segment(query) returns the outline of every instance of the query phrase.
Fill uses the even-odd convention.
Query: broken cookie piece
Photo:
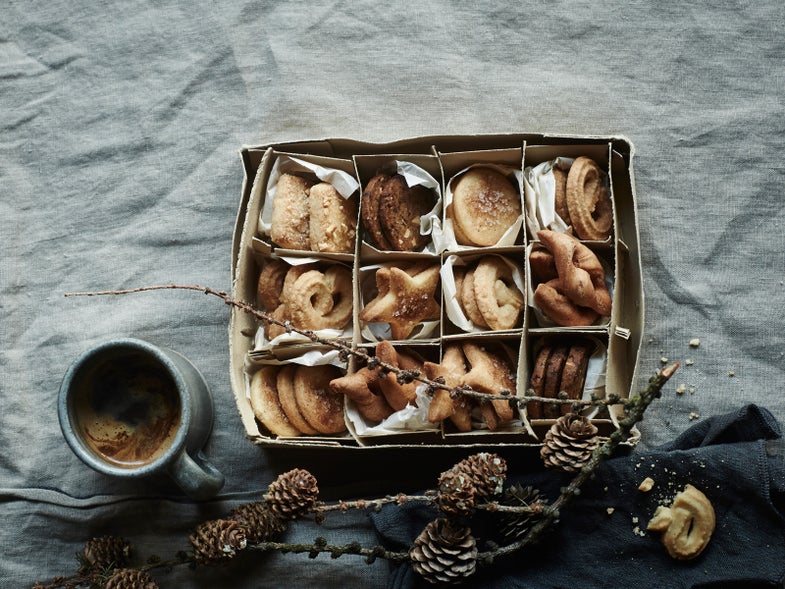
[[[681,560],[687,560],[695,558],[706,548],[715,528],[715,512],[709,499],[699,490],[688,483],[684,490],[676,495],[670,507],[659,506],[647,526],[647,530],[663,532],[662,542],[671,557]]]

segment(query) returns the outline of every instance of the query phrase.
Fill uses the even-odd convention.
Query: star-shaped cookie
[[[440,315],[440,306],[434,298],[439,279],[439,266],[419,263],[405,271],[396,267],[383,267],[376,271],[377,296],[366,305],[359,314],[360,320],[371,323],[376,322],[390,324],[392,339],[398,340],[407,338],[418,324],[424,321],[438,319]]]

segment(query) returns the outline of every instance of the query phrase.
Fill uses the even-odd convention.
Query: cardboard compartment
[[[241,150],[245,176],[233,243],[233,298],[257,304],[257,283],[265,264],[283,262],[291,266],[316,262],[321,271],[336,263],[352,272],[352,320],[345,330],[317,346],[308,341],[272,341],[262,336],[255,318],[233,308],[230,327],[231,382],[246,435],[255,443],[276,446],[314,445],[327,447],[410,446],[435,445],[479,446],[506,445],[537,446],[562,409],[525,404],[508,416],[504,402],[470,406],[470,428],[447,419],[434,424],[427,421],[431,400],[421,384],[416,407],[405,407],[385,429],[363,417],[352,400],[345,401],[345,435],[276,435],[257,418],[251,405],[249,383],[262,366],[330,362],[343,374],[353,375],[363,369],[362,360],[344,355],[328,344],[335,339],[372,355],[378,345],[388,345],[437,366],[443,361],[454,361],[459,350],[467,372],[473,369],[466,352],[489,371],[486,352],[504,358],[511,377],[511,393],[522,399],[531,388],[541,348],[556,345],[563,351],[552,362],[565,364],[575,342],[591,342],[590,374],[580,396],[616,393],[625,398],[632,392],[642,335],[644,307],[632,166],[633,146],[623,137],[571,137],[521,133],[498,135],[421,137],[381,145],[344,139],[329,139],[246,147]],[[610,311],[588,325],[561,325],[546,318],[533,304],[533,293],[540,279],[533,276],[531,255],[548,249],[536,233],[544,227],[559,233],[574,233],[573,228],[555,213],[555,165],[569,171],[571,163],[581,156],[595,161],[600,172],[584,182],[591,191],[603,186],[610,199],[611,227],[605,239],[578,239],[579,245],[594,254],[605,272],[605,283],[611,298]],[[356,233],[353,251],[331,252],[282,248],[271,238],[270,215],[275,183],[281,171],[339,184],[358,205]],[[428,211],[419,217],[421,231],[429,236],[424,248],[414,251],[388,251],[370,238],[359,211],[363,191],[378,173],[399,174],[414,183],[423,182],[434,196]],[[477,165],[501,171],[518,193],[521,211],[500,240],[490,245],[462,244],[456,239],[452,191],[458,178]],[[359,318],[359,313],[377,294],[376,272],[381,268],[407,268],[417,264],[439,268],[439,283],[433,295],[440,306],[439,318],[424,322],[405,337],[396,340]],[[496,329],[472,323],[456,290],[455,269],[472,268],[486,257],[502,259],[512,271],[512,284],[504,277],[497,294],[514,285],[520,288],[524,305],[513,326]],[[619,406],[585,411],[606,436],[613,431],[622,412]],[[496,417],[497,424],[487,408],[497,407]],[[395,199],[386,201],[388,208],[396,209]],[[399,210],[423,210],[399,204]],[[561,386],[551,381],[548,391]]]

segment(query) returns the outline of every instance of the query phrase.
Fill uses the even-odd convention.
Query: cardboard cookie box
[[[531,391],[550,397],[568,390],[571,398],[631,393],[642,336],[644,308],[632,166],[633,146],[623,137],[574,137],[531,134],[420,137],[380,145],[339,138],[242,148],[245,177],[233,245],[233,298],[257,305],[283,320],[326,315],[340,318],[337,324],[311,326],[324,338],[394,360],[402,368],[424,366],[451,382],[506,389],[521,398]],[[460,407],[453,418],[429,422],[430,398],[423,389],[364,368],[359,360],[280,329],[268,331],[251,314],[233,309],[230,328],[231,382],[246,433],[253,442],[272,446],[305,445],[350,447],[432,445],[539,445],[547,429],[562,412],[561,406],[532,402],[513,412],[505,401]],[[621,406],[585,412],[606,436],[616,426]],[[365,396],[326,395],[327,382],[349,375]],[[330,423],[313,423],[331,402]],[[472,181],[486,182],[485,193],[473,195]],[[259,277],[266,267],[264,295],[258,293]],[[600,198],[593,213],[585,199]],[[562,276],[576,268],[587,270],[580,275]],[[565,282],[573,283],[564,306]],[[599,304],[585,293],[594,287]],[[571,196],[563,202],[565,179]],[[324,210],[341,216],[324,220]]]

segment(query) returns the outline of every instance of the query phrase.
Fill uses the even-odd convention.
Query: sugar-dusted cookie
[[[278,398],[277,385],[277,374],[280,367],[272,365],[266,365],[252,375],[250,383],[250,403],[255,416],[270,432],[278,436],[289,437],[299,436],[301,432],[291,423],[282,408]]]
[[[294,374],[293,381],[294,391],[297,407],[305,420],[313,429],[322,434],[338,434],[345,431],[345,425],[343,411],[343,396],[333,391],[330,387],[330,382],[339,376],[340,372],[335,366],[327,365],[317,366],[298,366]]]
[[[450,209],[457,241],[462,245],[485,246],[494,246],[515,222],[521,214],[521,200],[517,189],[509,179],[494,169],[486,167],[473,167],[463,174],[456,182],[453,189],[453,201]]]
[[[308,435],[317,435],[319,432],[310,426],[303,416],[298,407],[295,396],[294,383],[294,375],[299,365],[293,364],[288,364],[281,367],[277,374],[276,383],[278,399],[284,412],[291,423],[295,427],[302,433]]]
[[[319,252],[350,253],[354,252],[357,218],[357,198],[345,198],[337,191],[333,185],[326,182],[320,182],[311,188],[309,198],[310,221],[309,221],[311,249]]]
[[[310,190],[314,183],[310,180],[293,174],[283,173],[277,182],[272,205],[271,238],[274,243],[283,248],[299,250],[310,250],[309,203]]]
[[[428,262],[420,262],[403,269],[396,267],[384,267],[376,270],[377,296],[366,304],[359,314],[361,320],[370,323],[390,323],[392,339],[406,339],[420,322],[438,319],[440,315],[440,304],[434,299],[439,280],[439,265]]]

